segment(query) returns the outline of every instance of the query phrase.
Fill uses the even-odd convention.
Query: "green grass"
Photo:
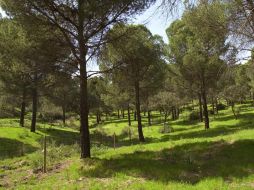
[[[209,130],[204,130],[204,123],[192,122],[187,121],[189,112],[184,112],[178,121],[169,121],[170,126],[174,128],[174,132],[166,134],[160,133],[162,127],[159,113],[153,113],[153,125],[149,127],[147,123],[147,118],[143,116],[145,143],[139,143],[137,137],[136,122],[131,123],[132,141],[129,141],[127,119],[119,119],[112,117],[101,125],[91,127],[92,153],[92,159],[80,160],[77,148],[77,144],[79,137],[78,133],[73,126],[65,127],[40,124],[37,134],[30,133],[28,128],[19,128],[16,119],[4,119],[0,121],[0,189],[117,189],[202,189],[206,190],[215,189],[254,189],[254,108],[249,105],[240,105],[241,113],[238,120],[234,119],[230,109],[222,111],[217,116],[210,116],[211,125]],[[48,135],[49,143],[48,161],[49,169],[48,174],[43,174],[35,168],[42,163],[35,162],[42,156],[41,139],[44,135]],[[117,138],[116,150],[113,147],[113,137],[114,132]],[[90,117],[91,121],[94,122],[94,117]]]

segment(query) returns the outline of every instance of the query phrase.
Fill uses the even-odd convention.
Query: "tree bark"
[[[213,113],[215,116],[215,104],[213,96],[212,98],[212,107]]]
[[[91,157],[90,150],[90,136],[89,129],[88,116],[89,112],[88,105],[88,98],[87,79],[86,60],[87,50],[85,46],[84,29],[84,14],[85,16],[84,9],[83,9],[85,1],[81,0],[79,0],[78,3],[78,39],[79,49],[79,53],[80,81],[80,132],[81,154],[81,158],[89,158]]]
[[[235,108],[233,101],[231,104],[231,108],[234,116],[237,121],[238,118],[236,114],[235,111],[234,107]]]
[[[151,112],[152,111],[148,110],[148,125],[151,126],[152,125],[151,122]]]
[[[38,96],[37,86],[37,82],[35,82],[35,85],[32,90],[32,115],[31,128],[30,130],[31,132],[35,132],[36,131],[36,127],[37,113]]]
[[[175,110],[173,106],[171,110],[172,114],[172,120],[175,120]]]
[[[205,122],[205,129],[209,129],[209,118],[207,104],[207,100],[206,89],[205,91],[204,86],[203,84],[202,94],[201,92],[203,103],[204,116]]]
[[[139,92],[139,81],[135,81],[135,86],[136,102],[136,109],[138,124],[138,130],[139,138],[140,142],[145,142],[145,139],[143,134],[142,125],[141,117],[140,108],[140,99],[139,95],[140,97]]]
[[[96,120],[98,125],[100,122],[99,113],[96,114]]]
[[[202,98],[200,93],[198,94],[199,104],[199,112],[200,122],[203,122],[203,114],[202,103],[202,99],[200,98]]]
[[[63,117],[62,115],[63,118],[62,119],[64,127],[66,123],[66,108],[65,103],[62,107]]]
[[[131,122],[130,109],[129,104],[128,107],[127,113],[128,117],[128,122],[129,126],[131,126]]]
[[[118,108],[118,119],[120,119],[120,112]]]
[[[125,117],[125,113],[123,108],[122,110],[122,117],[124,120]]]
[[[218,109],[218,99],[216,97],[215,102],[216,113],[217,115],[219,110]]]
[[[20,121],[20,126],[23,127],[24,127],[24,119],[26,108],[26,88],[23,89],[22,100],[21,106]]]

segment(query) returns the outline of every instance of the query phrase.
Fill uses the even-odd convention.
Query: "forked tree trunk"
[[[22,100],[21,106],[20,119],[20,126],[23,127],[24,127],[24,120],[26,108],[26,88],[23,89]]]
[[[135,87],[136,103],[136,110],[138,123],[138,127],[139,141],[141,142],[145,142],[145,139],[143,134],[142,125],[141,117],[140,108],[140,100],[139,89],[140,91],[139,86],[139,81],[135,81]]]

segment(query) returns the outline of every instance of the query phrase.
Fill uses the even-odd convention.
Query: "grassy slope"
[[[204,131],[202,123],[191,123],[184,121],[188,113],[183,113],[180,120],[169,122],[175,131],[169,134],[163,134],[159,132],[162,127],[159,123],[147,128],[145,121],[144,132],[147,142],[140,145],[137,140],[136,128],[132,126],[132,142],[130,142],[127,133],[127,120],[121,120],[113,119],[96,128],[92,128],[92,160],[79,161],[77,153],[62,159],[58,160],[59,164],[46,175],[32,172],[30,163],[24,164],[24,161],[31,159],[41,150],[40,145],[41,136],[45,134],[49,136],[58,144],[62,144],[66,147],[65,151],[70,151],[74,148],[70,145],[78,141],[78,133],[72,129],[47,126],[42,126],[37,134],[30,134],[27,129],[18,128],[16,120],[2,120],[0,125],[5,127],[0,127],[0,151],[5,153],[0,156],[0,183],[4,188],[27,189],[254,189],[254,109],[247,105],[243,105],[241,115],[236,121],[229,110],[224,111],[215,117],[211,117],[211,130]],[[115,131],[117,138],[117,149],[112,148],[112,135]],[[22,145],[24,150],[20,152]],[[10,151],[6,152],[6,146]],[[26,155],[22,156],[24,151]]]

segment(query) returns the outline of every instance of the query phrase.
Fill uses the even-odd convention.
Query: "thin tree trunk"
[[[237,115],[236,115],[234,107],[235,107],[233,102],[232,104],[231,102],[231,108],[234,116],[236,120],[238,119]]]
[[[129,105],[128,103],[128,108],[127,112],[128,118],[128,122],[129,126],[131,126],[131,122],[130,109]]]
[[[203,122],[203,115],[202,102],[201,95],[199,92],[198,96],[199,102],[199,112],[200,122]]]
[[[202,92],[201,95],[202,93],[203,107],[204,113],[205,125],[205,129],[209,129],[209,118],[207,105],[207,101],[206,92],[203,86]]]
[[[37,82],[35,82],[35,85],[32,90],[32,114],[31,129],[30,128],[31,132],[35,132],[36,131],[36,127],[37,113],[38,96],[37,86]]]
[[[138,125],[138,129],[139,139],[141,142],[145,142],[145,139],[143,134],[142,125],[141,117],[140,108],[140,104],[139,89],[140,91],[139,86],[139,81],[137,81],[135,82],[135,86],[136,102],[136,109],[137,115]]]
[[[138,112],[134,111],[134,121],[137,121],[137,113]]]
[[[215,102],[216,114],[218,114],[218,99],[216,97]]]
[[[63,119],[62,117],[63,122],[64,127],[66,123],[66,108],[65,103],[62,107],[63,117],[62,115]]]
[[[175,111],[173,106],[171,110],[172,114],[172,120],[175,120],[175,112],[173,111]]]
[[[148,110],[148,125],[151,126],[152,125],[151,122],[151,112],[152,111]]]
[[[212,107],[213,113],[215,116],[215,104],[213,96],[212,98]]]
[[[96,121],[98,125],[100,122],[99,113],[97,111],[96,116]]]
[[[120,112],[118,108],[118,119],[120,119]]]
[[[123,108],[122,110],[122,117],[124,120],[125,117],[125,113]]]
[[[26,108],[26,88],[23,89],[22,101],[21,106],[20,121],[20,126],[23,127],[24,127],[24,119]]]

